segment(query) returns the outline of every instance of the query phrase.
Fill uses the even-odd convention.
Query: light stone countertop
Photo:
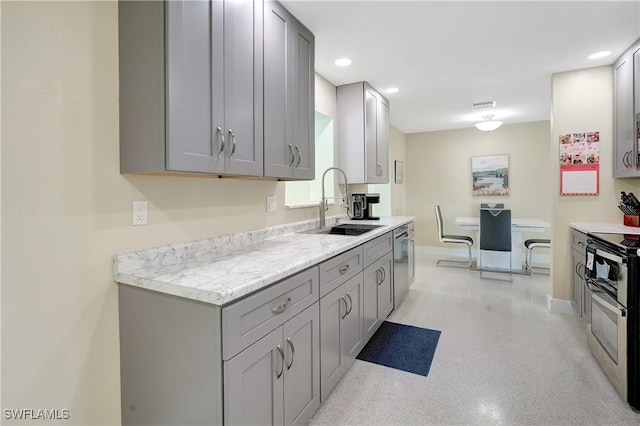
[[[415,217],[403,216],[392,216],[373,221],[341,221],[340,223],[374,224],[383,226],[359,236],[297,233],[317,226],[317,220],[301,222],[237,234],[116,254],[114,258],[114,278],[117,282],[217,305],[224,305],[255,291],[263,288],[412,221]],[[327,225],[334,224],[336,217],[327,218]]]
[[[640,227],[632,227],[616,223],[570,223],[570,227],[584,233],[600,233],[619,234],[623,234],[640,235]]]

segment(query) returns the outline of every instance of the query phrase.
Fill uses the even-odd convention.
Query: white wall
[[[406,135],[406,165],[405,170],[407,214],[416,216],[416,245],[430,247],[453,248],[451,244],[445,245],[439,243],[434,208],[437,203],[441,206],[445,230],[448,234],[466,234],[475,238],[475,233],[466,233],[454,224],[457,216],[479,216],[480,202],[502,202],[512,210],[513,217],[525,217],[551,221],[551,180],[549,158],[549,121],[532,123],[506,124],[494,132],[482,132],[474,128],[411,134]],[[471,156],[509,154],[509,195],[488,197],[472,196]],[[524,234],[524,238],[533,236],[542,237],[547,234]]]
[[[600,67],[555,74],[552,77],[552,121],[550,142],[552,163],[551,173],[553,177],[551,191],[553,198],[553,229],[552,242],[553,270],[553,299],[571,300],[571,244],[569,222],[609,222],[622,223],[622,214],[617,208],[621,191],[640,193],[640,179],[612,179],[612,66]],[[559,178],[560,168],[558,159],[559,153],[559,135],[586,131],[600,131],[600,196],[559,196]]]
[[[119,174],[117,1],[100,2],[2,2],[2,165],[2,408],[69,409],[71,418],[55,424],[119,424],[120,416],[118,316],[117,285],[113,282],[112,255],[117,252],[247,230],[318,217],[317,208],[289,210],[284,209],[284,183],[256,180],[139,176],[123,176]],[[335,87],[322,78],[316,78],[316,98],[318,111],[335,118]],[[149,200],[149,226],[131,227],[131,202],[135,199]],[[266,196],[275,194],[278,198],[278,212],[266,213]]]

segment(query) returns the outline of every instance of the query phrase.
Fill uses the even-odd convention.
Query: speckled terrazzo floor
[[[311,425],[472,424],[542,425],[640,425],[640,416],[619,398],[587,348],[583,325],[580,319],[548,313],[545,296],[552,291],[549,276],[515,276],[512,284],[488,280],[480,280],[477,272],[461,269],[435,266],[435,259],[420,257],[416,263],[416,280],[403,304],[387,318],[391,321],[441,330],[442,332],[428,378],[357,360],[312,420]]]

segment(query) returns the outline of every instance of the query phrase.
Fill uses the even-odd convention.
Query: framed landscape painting
[[[477,156],[472,157],[473,196],[480,196],[509,195],[509,155],[499,155]]]

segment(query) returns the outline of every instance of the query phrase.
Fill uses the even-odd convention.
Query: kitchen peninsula
[[[393,230],[413,221],[413,217],[385,217],[378,221],[357,221],[381,226],[359,236],[308,233],[318,221],[308,221],[249,232],[119,254],[114,257],[115,280],[119,283],[120,311],[122,409],[122,424],[185,424],[255,423],[261,420],[268,423],[306,423],[349,367],[366,342],[364,330],[368,324],[380,324],[393,305]],[[335,224],[336,217],[327,220]]]

